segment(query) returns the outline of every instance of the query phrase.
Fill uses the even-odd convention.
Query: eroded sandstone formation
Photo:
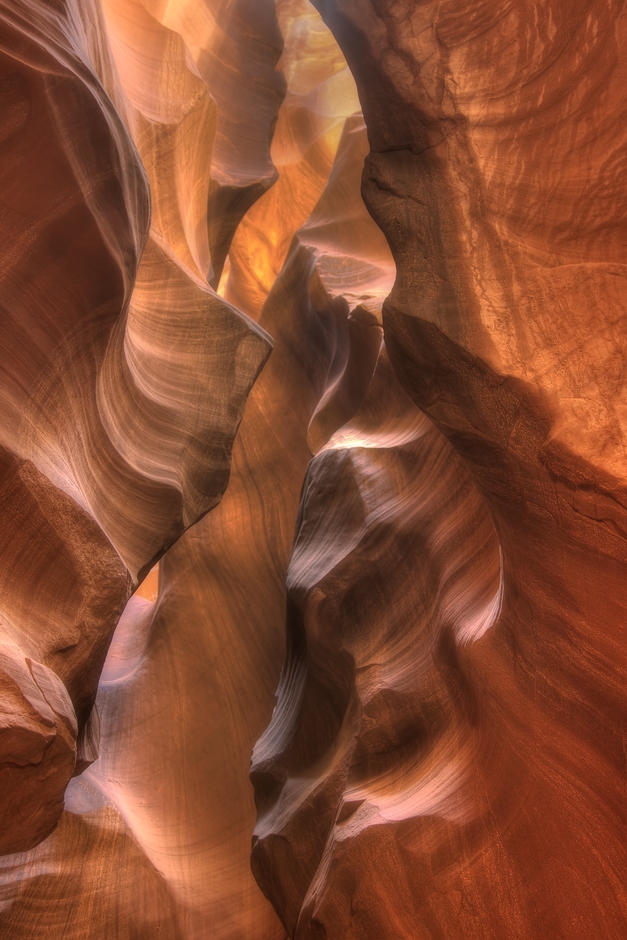
[[[285,577],[302,483],[311,453],[307,434],[327,435],[362,403],[382,339],[377,314],[393,280],[393,264],[387,245],[359,198],[360,173],[368,144],[355,90],[338,47],[308,3],[279,7],[279,21],[287,39],[282,62],[288,89],[271,152],[283,176],[246,216],[231,251],[219,292],[253,317],[273,336],[274,351],[253,390],[237,440],[227,497],[161,564],[159,599],[135,596],[124,611],[102,675],[98,704],[101,731],[98,763],[70,786],[61,825],[47,841],[29,853],[8,857],[4,866],[5,929],[14,937],[55,934],[82,937],[85,931],[152,931],[159,922],[174,936],[205,937],[209,924],[215,937],[282,937],[285,930],[254,882],[250,869],[250,842],[256,814],[248,774],[251,749],[270,718],[283,655]],[[143,161],[156,176],[152,200],[163,190],[162,226],[189,267],[201,275],[200,252],[187,252],[185,207],[198,166],[181,161],[177,127],[170,130],[161,91],[141,141]],[[130,54],[123,29],[129,28],[134,50],[154,47],[138,28],[148,29],[143,11],[122,4],[104,9],[125,82],[136,70],[134,107],[148,109],[137,88],[152,92],[163,56]],[[163,290],[161,261],[154,262],[141,312],[176,308],[179,292]],[[199,104],[190,109],[178,106],[190,128],[205,128],[212,100],[193,82]],[[329,284],[324,258],[350,265],[351,276]],[[267,45],[272,74],[264,79],[276,106],[280,75],[274,72],[276,46]],[[233,382],[224,367],[205,359],[206,365],[227,387]],[[156,153],[152,141],[165,123],[169,143]],[[197,337],[187,330],[181,346],[197,356]],[[85,865],[80,876],[72,864],[77,840]],[[355,224],[367,231],[360,244],[350,243]],[[90,897],[89,911],[77,914],[77,899]],[[50,907],[47,918],[32,912],[38,902]],[[260,180],[265,166],[262,153],[256,156]],[[127,874],[125,882],[116,888],[120,865]],[[174,52],[180,62],[180,45],[170,38]],[[160,13],[160,25],[176,24]],[[153,206],[153,232],[159,222]]]
[[[188,67],[183,39],[160,26],[140,4],[105,4],[32,4],[2,3],[3,173],[2,252],[3,357],[2,644],[2,820],[0,846],[4,853],[31,847],[49,833],[58,820],[68,779],[96,756],[88,721],[112,632],[134,586],[181,533],[219,501],[227,483],[232,442],[251,385],[269,353],[270,341],[253,323],[210,290],[204,280],[210,266],[206,218],[211,144],[215,130],[215,106],[202,80]]]
[[[10,940],[166,937],[170,940],[432,940],[622,940],[627,932],[625,781],[624,221],[624,17],[620,3],[493,3],[333,0],[304,0],[0,0],[3,304],[0,760],[0,932]]]
[[[386,347],[402,387],[454,447],[485,515],[493,521],[502,560],[499,616],[487,592],[489,565],[479,564],[480,532],[459,534],[453,489],[443,500],[442,534],[430,544],[444,472],[430,485],[427,520],[417,519],[408,545],[392,512],[370,510],[373,452],[349,434],[312,461],[288,581],[288,654],[273,723],[255,751],[254,772],[260,808],[253,862],[258,879],[296,937],[617,938],[625,935],[625,522],[624,402],[625,248],[621,169],[625,153],[623,17],[620,5],[426,4],[320,0],[317,5],[344,50],[360,91],[371,148],[364,172],[363,196],[392,247],[399,274],[383,315]],[[407,706],[402,644],[413,628],[414,705]],[[379,585],[391,554],[400,569],[415,550],[414,566],[395,591],[392,573]],[[414,588],[419,592],[401,629],[384,638]],[[464,578],[487,606],[477,631],[463,627],[479,608]],[[414,496],[401,515],[405,524],[418,502]],[[342,498],[326,475],[350,488]],[[378,560],[385,537],[397,544]],[[436,574],[440,550],[447,564]],[[386,536],[370,534],[381,523]]]

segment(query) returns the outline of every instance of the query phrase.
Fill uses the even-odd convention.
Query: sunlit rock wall
[[[622,940],[627,933],[625,792],[624,229],[624,18],[619,4],[429,3],[339,0],[308,0],[0,0],[0,172],[2,176],[2,534],[0,538],[0,934],[10,940],[165,937],[172,940],[315,940]]]
[[[381,346],[380,306],[393,283],[394,265],[385,239],[369,217],[359,195],[361,168],[368,148],[354,83],[335,41],[311,6],[304,2],[254,8],[260,19],[253,32],[246,6],[192,5],[104,4],[99,29],[87,34],[103,47],[94,58],[134,140],[150,184],[151,231],[132,290],[123,350],[155,397],[176,391],[178,383],[195,381],[186,400],[184,420],[192,426],[217,407],[210,394],[213,381],[223,388],[228,409],[241,377],[230,369],[220,321],[184,304],[197,290],[219,310],[238,314],[254,338],[272,335],[273,355],[253,389],[233,452],[230,483],[224,502],[170,552],[126,607],[104,665],[98,698],[99,759],[67,789],[65,811],[54,834],[32,851],[7,855],[2,866],[3,929],[12,937],[152,934],[158,925],[173,937],[283,938],[284,928],[252,877],[249,855],[256,811],[248,775],[252,747],[270,719],[284,654],[285,579],[302,485],[311,452],[308,436],[324,440],[361,405]],[[135,462],[149,467],[172,446],[156,414],[151,441],[136,424],[136,404],[113,399],[106,417],[111,436],[131,425],[123,445]],[[280,179],[243,218],[225,264],[219,253],[253,198],[265,192],[276,174]],[[229,455],[218,426],[206,433],[207,446]],[[118,356],[109,367],[109,378],[125,377],[126,363]],[[181,456],[192,463],[194,455],[185,439]],[[214,339],[204,349],[202,326]],[[125,522],[130,535],[136,527],[129,513]],[[201,282],[218,285],[218,295]],[[109,72],[100,64],[107,52]]]
[[[182,38],[162,27],[138,4],[34,3],[0,5],[2,64],[2,292],[2,543],[0,548],[2,696],[0,759],[3,795],[0,847],[4,853],[33,846],[51,831],[60,816],[66,782],[95,757],[95,727],[88,725],[100,673],[114,627],[133,588],[175,539],[220,500],[228,479],[230,451],[248,392],[270,350],[269,340],[254,324],[208,289],[205,279],[210,267],[206,215],[215,107],[203,82],[189,66]]]

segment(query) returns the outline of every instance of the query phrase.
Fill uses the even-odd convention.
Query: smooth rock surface
[[[363,196],[391,245],[399,275],[382,311],[387,352],[404,390],[453,446],[482,512],[492,522],[502,562],[499,614],[492,605],[489,628],[464,632],[457,613],[473,611],[472,595],[454,589],[456,551],[468,556],[459,568],[482,596],[482,577],[471,570],[481,544],[479,525],[456,539],[454,497],[443,499],[441,538],[430,542],[431,517],[418,517],[408,545],[402,534],[417,501],[378,501],[370,523],[367,496],[382,473],[364,474],[356,458],[325,487],[324,466],[338,457],[325,450],[312,463],[289,574],[288,637],[292,637],[273,722],[255,750],[255,779],[260,807],[253,870],[294,937],[425,938],[621,938],[627,929],[625,826],[625,462],[624,458],[625,232],[622,210],[625,140],[624,17],[621,4],[421,3],[318,0],[316,5],[337,38],[357,80],[371,147],[363,178]],[[415,703],[408,708],[407,754],[396,742],[405,724],[397,690],[379,705],[386,676],[412,627],[422,639],[413,645]],[[398,569],[417,552],[402,587],[377,583],[382,560],[364,581],[365,561],[350,567],[352,554],[377,558],[385,537],[368,542],[368,531],[380,518]],[[416,586],[410,626],[382,636]],[[437,519],[437,486],[428,484],[431,507]],[[461,606],[448,606],[444,585],[450,585]],[[447,576],[436,570],[443,545]]]
[[[220,291],[256,318],[273,339],[274,351],[251,393],[234,448],[230,483],[222,503],[178,541],[127,605],[112,642],[99,686],[100,757],[69,789],[61,825],[50,839],[33,851],[7,858],[2,872],[3,930],[14,940],[39,935],[83,938],[132,929],[151,938],[158,922],[175,937],[281,940],[285,929],[255,883],[250,868],[250,847],[255,818],[253,789],[248,778],[251,749],[271,717],[284,650],[285,578],[301,490],[311,453],[362,404],[381,346],[380,302],[393,283],[394,267],[388,247],[359,198],[360,174],[368,146],[354,88],[339,49],[309,4],[302,3],[278,9],[286,43],[282,59],[288,90],[272,149],[285,202],[271,198],[273,189],[247,214],[235,238]],[[158,211],[153,211],[151,240],[141,262],[130,309],[134,328],[126,343],[136,370],[160,398],[198,368],[196,356],[203,323],[213,336],[216,324],[199,317],[173,332],[183,291],[175,276],[183,268],[202,274],[200,240],[186,236],[187,196],[200,162],[186,162],[166,121],[169,104],[162,91],[152,99],[164,55],[138,56],[149,43],[140,30],[149,28],[142,12],[124,3],[105,7],[121,74],[135,77],[132,88],[141,134],[137,139]],[[128,433],[134,461],[151,465],[171,446],[157,416],[153,438]],[[203,93],[192,109],[178,103],[191,130],[210,125],[212,106]],[[214,377],[228,389],[234,381],[217,357],[205,352],[208,388]],[[207,402],[201,394],[177,423],[201,421]],[[181,46],[153,25],[168,55],[178,61]],[[323,87],[337,75],[344,93],[338,100]],[[350,273],[328,280],[327,269],[334,259]],[[78,838],[84,873],[79,880],[72,862]],[[123,427],[127,412],[122,401],[111,426]],[[32,908],[35,897],[45,897],[49,913]],[[160,24],[173,25],[172,15],[154,10]],[[253,279],[260,269],[273,272],[267,283]],[[130,39],[124,40],[128,12],[133,13]],[[158,367],[144,357],[147,350],[159,354]],[[179,24],[181,30],[193,11],[189,4]],[[274,243],[265,236],[269,225],[276,234]],[[124,883],[117,886],[119,869],[126,871]],[[299,192],[297,205],[287,196]]]
[[[80,771],[95,757],[93,728],[87,726],[109,642],[131,591],[178,536],[219,501],[227,484],[232,443],[248,392],[270,350],[267,336],[200,281],[209,266],[206,214],[209,182],[204,173],[215,128],[214,105],[203,82],[189,69],[182,39],[153,20],[140,3],[123,5],[129,24],[115,3],[1,3],[2,203],[1,220],[3,339],[1,350],[2,439],[2,536],[0,552],[2,674],[0,768],[6,800],[0,837],[0,853],[32,847],[52,830],[63,808],[63,792],[75,768]],[[147,241],[150,213],[148,179],[151,183],[153,227]]]
[[[623,940],[627,934],[626,704],[625,252],[625,15],[621,0],[424,0],[0,0],[0,302],[4,314],[0,364],[0,932],[8,940],[207,940]]]

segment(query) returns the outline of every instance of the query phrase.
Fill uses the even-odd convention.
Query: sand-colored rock
[[[203,82],[187,68],[182,40],[153,21],[140,5],[124,5],[140,17],[130,31],[146,56],[132,69],[122,27],[108,29],[99,3],[4,3],[0,6],[3,104],[1,252],[4,321],[2,351],[2,539],[0,563],[3,656],[1,772],[4,803],[0,852],[29,848],[50,832],[63,809],[63,791],[75,768],[78,727],[78,772],[95,757],[93,728],[85,731],[112,632],[134,586],[181,533],[219,501],[228,480],[230,450],[248,391],[269,351],[268,338],[245,317],[214,294],[200,278],[208,272],[206,175],[199,170],[199,152],[207,161],[215,107]],[[152,184],[153,229],[145,249],[150,213],[147,179],[132,138],[140,150]],[[156,75],[160,79],[155,100],[149,94]],[[114,19],[115,4],[106,4],[104,13]]]
[[[620,2],[314,0],[261,0],[0,0],[0,299],[5,317],[0,366],[0,931],[7,940],[103,940],[165,936],[176,940],[619,940],[627,935],[625,780],[626,579],[625,424],[625,16]]]
[[[312,464],[292,560],[288,634],[294,637],[279,692],[283,707],[256,748],[254,778],[262,800],[254,860],[256,875],[294,936],[381,938],[621,938],[627,928],[624,792],[625,680],[625,493],[623,356],[625,311],[622,155],[624,151],[624,19],[617,5],[576,5],[367,3],[356,0],[315,3],[341,45],[357,81],[372,149],[364,171],[363,196],[393,249],[399,276],[383,311],[386,348],[404,389],[454,447],[456,456],[485,518],[492,518],[502,560],[501,610],[488,629],[463,635],[443,589],[452,582],[436,568],[442,546],[454,583],[456,550],[468,556],[459,570],[469,575],[480,543],[478,526],[456,539],[452,496],[442,500],[443,535],[430,545],[431,512],[403,539],[415,499],[375,503],[384,534],[368,542],[368,498],[377,475],[359,474],[364,460],[349,465],[353,499],[324,482],[325,449]],[[412,628],[423,638],[413,646],[415,704],[409,708],[409,759],[396,742],[404,721],[397,695],[377,706],[386,671]],[[414,550],[415,563],[402,586],[376,580],[391,555],[401,567]],[[420,592],[402,629],[382,638],[416,585]],[[361,547],[375,569],[349,561]],[[429,485],[429,505],[437,519],[437,486]],[[376,650],[371,670],[361,668],[371,643]],[[460,591],[461,611],[472,611],[472,601]],[[378,560],[385,537],[393,546]]]
[[[311,452],[359,407],[368,387],[381,343],[380,305],[393,280],[393,263],[385,242],[359,198],[361,167],[368,148],[362,119],[352,113],[359,105],[341,54],[311,7],[279,10],[287,42],[282,61],[289,91],[273,147],[285,196],[298,183],[300,203],[270,201],[248,214],[232,248],[230,268],[220,290],[256,317],[275,342],[272,356],[254,386],[235,445],[229,487],[221,504],[168,551],[159,566],[158,591],[141,589],[129,602],[117,629],[99,685],[100,759],[69,787],[61,826],[41,847],[6,861],[3,871],[4,930],[14,940],[38,930],[67,939],[135,927],[140,936],[151,936],[160,918],[174,937],[270,940],[284,938],[284,927],[255,883],[250,867],[250,848],[255,819],[254,793],[248,777],[251,749],[271,717],[284,650],[285,578],[301,490]],[[187,370],[194,372],[202,316],[177,337],[166,327],[177,322],[172,300],[181,297],[183,284],[171,286],[172,268],[197,279],[202,271],[185,223],[188,187],[166,185],[168,179],[192,179],[200,164],[182,163],[175,133],[162,130],[167,113],[163,87],[152,102],[163,58],[130,56],[128,49],[152,48],[140,31],[148,26],[141,10],[121,4],[105,7],[121,75],[130,75],[141,65],[148,77],[143,95],[140,68],[128,104],[154,201],[164,195],[152,217],[152,235],[140,266],[131,306],[133,364],[145,383],[175,390]],[[152,438],[129,432],[125,438],[134,462],[151,466],[169,446],[157,415]],[[345,93],[329,114],[320,110],[326,81],[339,74]],[[249,275],[247,257],[272,267],[274,275],[262,289]],[[327,58],[294,61],[296,40],[307,48],[322,43]],[[207,371],[229,389],[233,383],[223,364],[206,356]],[[71,861],[77,837],[87,865],[78,882]],[[31,899],[44,893],[54,911],[49,919],[33,911]],[[200,396],[178,423],[201,419],[206,401]],[[349,267],[350,275],[329,280],[326,271],[334,260]],[[111,419],[112,428],[124,430],[127,412],[123,400]],[[211,103],[184,110],[191,128]],[[134,15],[131,40],[123,42],[127,11]],[[265,241],[264,224],[276,231],[276,246]],[[128,874],[119,889],[113,889],[120,867]],[[153,9],[165,31],[173,20]],[[179,57],[180,45],[170,39],[169,56]],[[159,354],[158,365],[143,357],[146,350]],[[177,348],[182,371],[171,370]],[[311,175],[310,153],[316,153],[316,175]],[[292,142],[307,134],[303,148]]]

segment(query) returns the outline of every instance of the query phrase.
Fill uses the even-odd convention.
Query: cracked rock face
[[[592,940],[623,940],[627,933],[625,781],[626,688],[625,315],[625,18],[621,3],[361,0],[0,0],[0,299],[3,315],[0,376],[0,933],[9,940],[153,940]]]

